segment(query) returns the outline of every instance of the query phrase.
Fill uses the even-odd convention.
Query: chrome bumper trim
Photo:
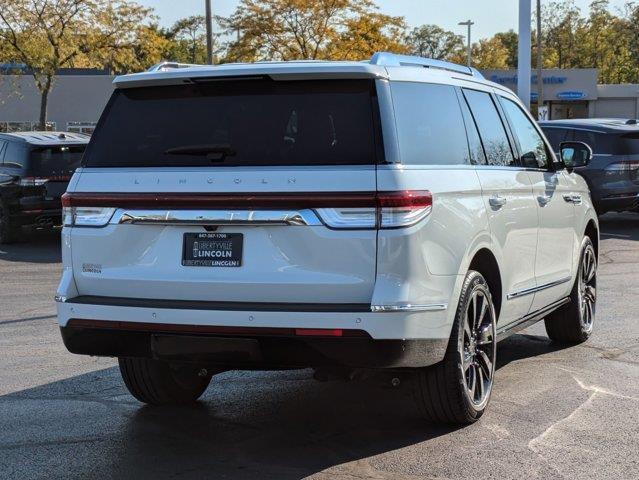
[[[438,311],[446,310],[448,306],[447,304],[402,304],[398,305],[371,305],[371,312],[415,312]]]

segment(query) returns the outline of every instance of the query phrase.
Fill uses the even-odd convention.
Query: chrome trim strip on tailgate
[[[120,210],[115,214],[110,223],[115,224],[145,224],[168,225],[246,225],[250,226],[271,225],[322,226],[321,222],[315,213],[309,209],[300,210]]]

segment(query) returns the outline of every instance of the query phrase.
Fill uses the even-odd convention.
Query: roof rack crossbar
[[[187,68],[196,67],[200,67],[203,65],[195,64],[191,64],[183,63],[168,61],[164,61],[151,66],[146,72],[158,72],[171,69]]]
[[[479,78],[484,78],[482,74],[474,68],[461,65],[450,62],[435,59],[425,58],[417,56],[401,55],[388,52],[376,52],[370,60],[370,64],[382,66],[420,66],[426,68],[433,68],[467,75]]]

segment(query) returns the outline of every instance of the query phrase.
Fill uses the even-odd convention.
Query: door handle
[[[500,208],[504,206],[507,202],[507,201],[506,197],[498,195],[494,195],[489,198],[489,203],[492,207],[496,208]]]
[[[539,195],[537,198],[538,202],[541,206],[545,206],[546,205],[551,201],[551,197],[546,195]]]
[[[570,202],[574,204],[581,204],[582,200],[582,196],[577,194],[564,194],[563,197],[566,202]]]

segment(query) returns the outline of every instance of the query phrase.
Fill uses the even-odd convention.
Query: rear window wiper
[[[171,155],[182,155],[205,156],[212,161],[222,161],[229,156],[235,156],[237,152],[227,144],[202,144],[198,145],[187,145],[170,148],[165,151],[164,154]]]

